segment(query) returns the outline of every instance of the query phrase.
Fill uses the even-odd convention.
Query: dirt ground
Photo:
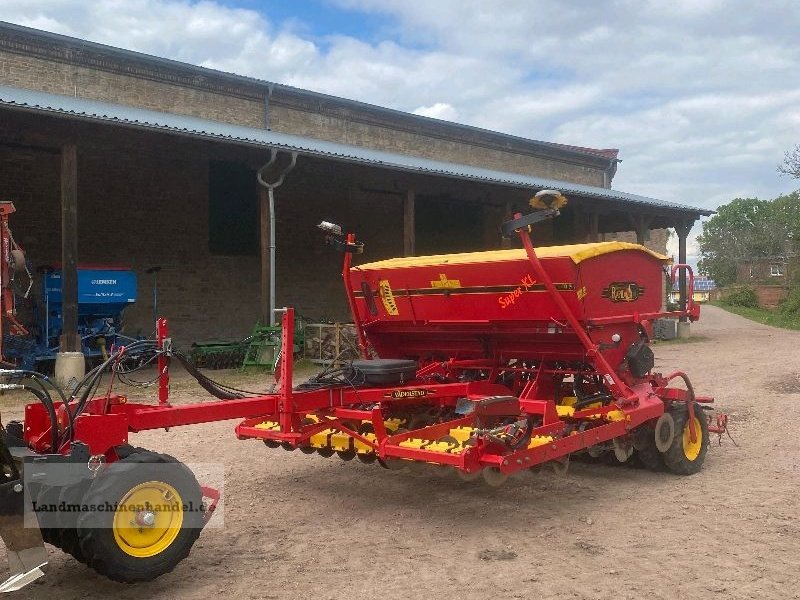
[[[703,307],[703,318],[693,328],[694,341],[656,345],[657,370],[686,369],[699,393],[711,394],[731,417],[731,429],[739,448],[726,438],[719,447],[714,438],[702,472],[689,478],[631,468],[573,463],[565,478],[551,473],[524,473],[498,489],[429,474],[397,473],[362,464],[268,449],[257,441],[236,441],[231,422],[139,434],[132,439],[135,444],[171,454],[186,462],[219,462],[225,464],[224,528],[205,529],[189,557],[172,572],[151,583],[132,586],[113,583],[50,546],[50,569],[45,579],[16,594],[18,598],[163,598],[186,599],[224,595],[231,598],[618,598],[800,598],[800,514],[797,422],[800,415],[800,334],[759,325],[713,307]],[[188,382],[178,382],[178,395],[189,400]]]

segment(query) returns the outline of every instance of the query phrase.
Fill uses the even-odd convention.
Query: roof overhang
[[[399,171],[445,177],[532,190],[555,189],[569,195],[646,207],[656,212],[666,212],[694,219],[713,214],[711,210],[663,201],[656,199],[606,188],[513,173],[377,150],[334,142],[202,119],[195,117],[155,111],[128,106],[7,86],[0,86],[0,108],[49,114],[72,119],[91,121],[222,142],[276,149],[311,156],[352,163],[357,163]]]

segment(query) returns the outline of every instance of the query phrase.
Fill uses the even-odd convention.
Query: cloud
[[[775,169],[785,150],[800,142],[797,75],[800,71],[799,11],[793,2],[760,3],[758,10],[743,10],[734,3],[717,0],[625,0],[561,2],[557,0],[507,0],[501,5],[480,0],[440,0],[422,3],[405,0],[326,0],[343,11],[380,16],[388,26],[357,38],[332,32],[313,38],[301,24],[273,20],[268,3],[259,11],[228,7],[219,1],[159,0],[2,0],[2,18],[13,22],[220,69],[536,139],[586,146],[620,148],[622,161],[613,187],[666,200],[712,208],[737,196],[772,197],[800,186],[798,182],[777,176]]]
[[[442,102],[437,102],[430,106],[422,106],[412,111],[414,114],[443,120],[456,121],[458,120],[458,111],[450,104]]]

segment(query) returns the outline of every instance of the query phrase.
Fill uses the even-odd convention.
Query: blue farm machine
[[[22,324],[17,311],[17,299],[14,293],[14,278],[27,277],[25,292],[18,294],[28,301],[32,285],[31,275],[22,249],[15,242],[8,226],[8,216],[15,211],[12,203],[3,201],[0,205],[0,226],[2,243],[8,247],[10,262],[2,266],[6,275],[3,279],[4,313],[10,325],[2,329],[2,360],[25,370],[50,371],[59,349],[59,339],[62,333],[63,307],[62,300],[61,269],[47,267],[38,269],[41,278],[39,298],[28,302],[27,318]],[[111,266],[78,265],[78,331],[81,341],[81,350],[90,364],[107,359],[111,347],[130,343],[135,339],[122,334],[124,309],[137,301],[137,276],[130,268]]]

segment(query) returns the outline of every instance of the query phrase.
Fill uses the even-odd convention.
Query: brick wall
[[[780,303],[788,296],[789,290],[788,286],[776,285],[763,285],[759,284],[743,286],[738,284],[722,288],[713,299],[725,299],[728,295],[745,287],[752,288],[755,292],[758,299],[759,306],[771,309],[777,308]]]
[[[758,297],[759,305],[765,308],[775,309],[788,295],[788,288],[784,286],[772,286],[760,285],[755,287],[756,293]]]
[[[0,84],[127,105],[164,112],[189,115],[201,118],[254,127],[264,127],[264,106],[262,102],[136,77],[102,71],[85,67],[0,51]]]
[[[774,257],[742,262],[737,265],[737,283],[745,285],[761,284],[768,285],[789,285],[800,271],[800,258],[796,257],[784,258],[786,257]],[[779,266],[782,270],[782,275],[773,275],[773,266]]]
[[[603,170],[589,166],[543,158],[514,151],[505,151],[483,146],[460,143],[444,137],[425,136],[393,127],[367,124],[344,118],[313,113],[275,105],[271,110],[270,127],[277,131],[312,137],[380,150],[493,169],[580,183],[588,185],[604,186]]]
[[[649,231],[649,239],[646,239],[644,245],[648,248],[654,251],[662,254],[666,254],[666,246],[669,235],[667,229],[657,229]],[[637,237],[635,231],[625,231],[621,232],[600,234],[601,241],[620,241],[633,243],[637,243]],[[677,255],[675,259],[677,262]]]

